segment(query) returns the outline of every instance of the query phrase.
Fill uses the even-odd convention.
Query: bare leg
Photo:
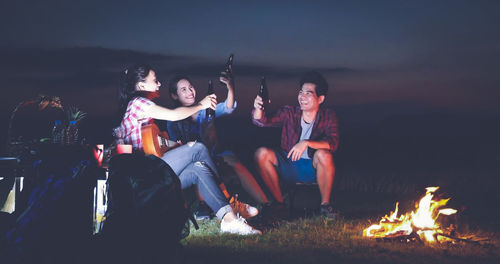
[[[224,161],[232,167],[235,171],[241,183],[243,188],[259,203],[264,204],[269,202],[266,196],[257,182],[253,176],[243,164],[232,154],[223,156]]]
[[[330,197],[333,184],[334,177],[335,171],[332,154],[328,151],[320,149],[315,152],[313,159],[313,166],[317,172],[317,181],[319,188],[321,196],[321,204],[326,204],[330,203]]]
[[[276,201],[283,204],[283,199],[279,184],[278,174],[274,166],[278,165],[277,164],[277,159],[275,154],[273,150],[264,147],[257,149],[255,156],[256,161],[259,172],[262,177],[264,182],[271,192]]]

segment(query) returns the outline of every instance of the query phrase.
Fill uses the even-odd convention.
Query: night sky
[[[330,84],[330,91],[326,101],[328,106],[359,108],[376,105],[386,105],[385,115],[399,114],[409,107],[500,116],[500,82],[498,73],[500,68],[500,3],[495,1],[223,1],[19,1],[2,1],[0,9],[0,73],[4,94],[0,106],[3,121],[18,102],[41,93],[61,96],[64,105],[75,105],[95,116],[110,116],[116,112],[116,91],[119,81],[119,72],[134,61],[146,61],[154,66],[165,89],[168,79],[176,72],[186,73],[192,77],[200,95],[204,95],[208,79],[216,80],[230,52],[235,54],[236,94],[239,105],[235,115],[248,115],[259,84],[259,76],[266,76],[274,106],[296,103],[296,90],[301,72],[313,69],[318,70],[326,76]],[[169,105],[168,94],[164,93],[160,104]],[[220,99],[224,98],[224,90],[220,85],[217,89]]]

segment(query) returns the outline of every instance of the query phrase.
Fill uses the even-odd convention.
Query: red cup
[[[131,154],[132,152],[132,145],[128,144],[118,144],[116,147],[116,153],[119,154]]]
[[[94,148],[94,157],[96,160],[99,167],[102,166],[103,157],[104,151],[104,145],[102,144],[96,144]]]

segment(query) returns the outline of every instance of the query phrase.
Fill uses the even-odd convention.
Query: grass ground
[[[362,195],[345,194],[337,194],[338,206],[345,216],[338,220],[328,220],[318,216],[314,216],[314,210],[303,210],[304,206],[312,206],[316,203],[298,204],[294,214],[294,219],[269,230],[260,236],[243,237],[234,235],[220,235],[219,230],[219,225],[216,220],[202,222],[199,230],[191,229],[191,235],[182,241],[185,251],[186,263],[220,263],[226,261],[234,263],[394,263],[500,263],[500,242],[498,228],[490,225],[483,227],[469,218],[458,217],[453,220],[458,226],[458,234],[462,237],[470,236],[483,237],[488,237],[489,241],[479,244],[465,243],[427,244],[392,242],[380,242],[362,237],[362,230],[367,227],[373,222],[378,222],[381,216],[393,209],[395,199],[386,195]],[[400,200],[403,207],[413,207],[413,201]],[[303,195],[314,198],[307,191]]]
[[[500,263],[500,242],[497,238],[498,233],[486,233],[479,230],[470,231],[467,235],[486,236],[492,239],[487,243],[478,245],[465,243],[432,245],[428,244],[405,244],[398,242],[379,242],[366,238],[361,235],[362,228],[366,228],[366,219],[332,221],[317,217],[309,219],[293,221],[282,225],[260,236],[244,237],[233,235],[219,235],[218,230],[218,223],[214,220],[202,224],[200,230],[193,231],[191,235],[183,242],[185,246],[186,263],[215,263],[219,261],[228,260],[232,263],[472,263]]]

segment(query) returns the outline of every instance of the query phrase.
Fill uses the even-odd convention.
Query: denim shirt
[[[194,141],[196,140],[205,143],[205,145],[210,146],[214,145],[214,142],[203,142],[204,125],[207,125],[211,120],[206,119],[206,110],[199,110],[197,118],[195,122],[191,117],[185,119],[177,121],[167,121],[167,129],[170,139],[171,140],[176,141],[180,140],[184,144],[190,141]],[[216,118],[222,116],[230,114],[235,110],[237,106],[237,102],[235,100],[233,108],[229,109],[226,105],[226,101],[218,103],[216,107],[215,114]]]

